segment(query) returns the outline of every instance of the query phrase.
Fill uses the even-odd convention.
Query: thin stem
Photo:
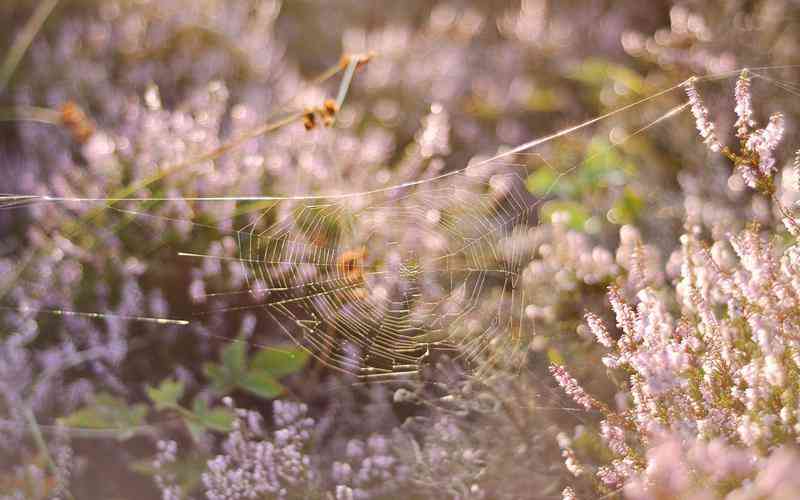
[[[51,455],[42,434],[41,430],[31,409],[26,407],[25,411],[25,415],[31,428],[31,432],[35,442],[40,451],[43,455],[54,477],[58,478],[59,474],[58,467]],[[69,498],[74,500],[73,496],[64,484],[64,494]]]
[[[29,121],[57,125],[61,125],[61,115],[58,111],[48,108],[32,106],[17,106],[8,108],[0,108],[0,122],[5,121]]]
[[[57,5],[59,0],[43,0],[38,6],[14,42],[0,68],[0,93],[4,91],[25,53],[49,16]]]

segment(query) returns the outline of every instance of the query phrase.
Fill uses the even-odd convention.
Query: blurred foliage
[[[99,393],[94,398],[92,404],[75,411],[69,415],[59,419],[59,423],[63,425],[76,428],[95,429],[114,431],[119,432],[119,439],[123,440],[131,437],[144,425],[148,412],[147,406],[143,404],[134,404],[128,405],[124,400],[105,393]]]

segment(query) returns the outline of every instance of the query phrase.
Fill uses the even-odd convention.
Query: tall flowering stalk
[[[691,111],[695,119],[697,129],[704,141],[711,151],[718,152],[723,148],[716,135],[714,124],[709,117],[709,112],[702,99],[695,85],[695,78],[689,80],[684,84],[684,88],[689,100]]]
[[[746,69],[742,71],[735,88],[735,112],[737,116],[737,120],[734,125],[736,129],[736,136],[741,140],[745,139],[754,125],[752,102],[750,87],[750,79],[748,71]]]
[[[599,404],[591,397],[587,393],[567,371],[563,366],[555,365],[551,365],[549,370],[559,385],[564,391],[568,395],[578,404],[588,410]]]

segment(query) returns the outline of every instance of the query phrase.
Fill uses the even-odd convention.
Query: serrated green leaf
[[[156,388],[149,386],[146,389],[147,395],[155,404],[158,410],[175,408],[183,395],[184,391],[183,383],[167,378]]]
[[[239,387],[258,396],[269,399],[275,398],[283,393],[284,387],[271,375],[263,371],[249,371],[239,383]]]
[[[309,355],[307,351],[295,346],[287,346],[275,348],[266,348],[261,350],[253,356],[250,366],[250,372],[257,371],[263,371],[277,378],[299,372],[308,363]]]

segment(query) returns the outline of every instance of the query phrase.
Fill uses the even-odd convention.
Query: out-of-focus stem
[[[55,463],[44,439],[41,431],[34,415],[30,408],[25,408],[25,415],[31,428],[31,432],[35,442],[40,451],[43,455],[52,473],[55,477],[58,477],[58,467]],[[73,496],[66,487],[65,487],[63,492],[67,498],[74,500]]]
[[[57,5],[59,0],[43,0],[37,7],[33,14],[17,37],[0,67],[0,94],[4,91],[25,53],[49,16]]]
[[[61,125],[61,114],[57,111],[49,108],[30,106],[16,106],[18,107],[0,108],[0,122],[5,121],[29,121],[57,125]]]

